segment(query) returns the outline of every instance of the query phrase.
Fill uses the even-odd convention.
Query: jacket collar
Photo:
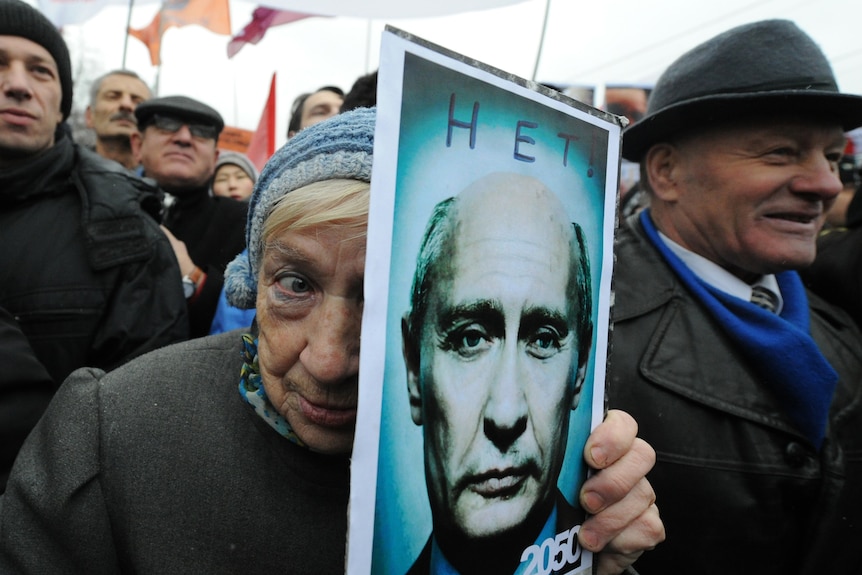
[[[616,265],[625,268],[625,274],[628,279],[624,282],[614,282],[614,303],[612,317],[614,321],[620,321],[645,314],[664,305],[674,297],[684,294],[684,289],[675,278],[672,271],[657,251],[650,246],[636,214],[627,218],[620,227],[615,241]]]
[[[779,404],[765,385],[754,384],[759,377],[735,349],[733,344],[702,306],[695,301],[645,236],[637,219],[633,217],[628,219],[621,227],[617,242],[617,263],[624,280],[616,282],[615,303],[612,316],[615,322],[623,322],[661,309],[657,322],[646,337],[646,346],[638,364],[639,375],[657,386],[706,406],[801,437],[787,416],[778,408]]]
[[[0,203],[13,203],[27,200],[35,197],[59,193],[65,190],[65,185],[75,163],[75,147],[70,138],[58,130],[58,139],[52,147],[35,156],[23,159],[13,167],[0,170]]]

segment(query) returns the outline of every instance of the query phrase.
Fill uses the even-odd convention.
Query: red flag
[[[218,34],[230,35],[231,31],[228,0],[164,0],[161,8],[152,21],[147,27],[136,30],[129,27],[129,34],[137,38],[146,44],[149,50],[152,65],[160,65],[160,44],[163,33],[171,27],[178,27],[195,24],[202,26]]]
[[[268,97],[257,128],[251,138],[246,154],[259,170],[262,170],[267,161],[275,153],[276,115],[276,110],[275,106],[276,98],[276,74],[273,73]]]
[[[289,23],[313,16],[308,14],[280,10],[259,6],[254,10],[251,21],[236,35],[230,41],[227,47],[228,58],[232,58],[247,43],[256,44],[263,38],[266,32],[270,27]]]

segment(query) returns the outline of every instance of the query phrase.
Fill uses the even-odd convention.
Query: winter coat
[[[206,278],[198,293],[189,300],[190,326],[190,337],[201,337],[209,334],[224,282],[224,272],[227,264],[245,248],[245,232],[248,203],[224,197],[211,197],[207,187],[194,190],[185,190],[168,209],[164,224],[177,238],[185,243],[191,260],[206,273]]]
[[[846,314],[810,293],[811,335],[840,377],[831,405],[825,442],[819,453],[800,433],[780,407],[772,390],[767,388],[702,304],[690,294],[645,236],[638,220],[630,218],[622,226],[616,243],[615,298],[608,387],[609,405],[632,413],[639,425],[639,433],[657,452],[657,464],[649,476],[667,532],[667,540],[641,557],[635,565],[641,575],[677,573],[718,574],[785,574],[859,573],[862,559],[858,544],[862,537],[862,335]]]
[[[155,221],[141,210],[138,198],[151,186],[119,166],[63,138],[47,154],[23,162],[18,167],[0,172],[0,305],[15,317],[40,360],[58,385],[72,370],[85,365],[109,370],[142,353],[188,338],[188,320],[179,269],[171,247]],[[43,160],[54,158],[46,167]]]
[[[0,505],[0,573],[101,574],[268,574],[323,575],[344,573],[350,460],[345,456],[319,454],[297,445],[277,433],[242,398],[239,391],[242,343],[237,331],[174,345],[141,357],[106,375],[93,369],[79,370],[64,384],[21,452]]]
[[[0,305],[8,313],[2,346],[15,337],[16,365],[2,364],[0,371],[0,412],[3,418],[0,441],[4,446],[0,477],[8,473],[14,454],[44,409],[50,396],[71,371],[87,365],[109,370],[143,353],[188,338],[188,318],[178,265],[169,242],[154,220],[140,209],[140,196],[153,190],[149,184],[129,174],[121,166],[73,144],[65,135],[50,149],[34,158],[22,160],[15,167],[0,169]],[[33,372],[33,362],[41,364],[44,369]]]

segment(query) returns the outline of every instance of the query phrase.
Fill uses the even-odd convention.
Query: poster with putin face
[[[578,544],[577,532],[586,516],[577,499],[587,471],[581,455],[588,434],[603,419],[613,241],[622,120],[550,90],[427,43],[393,28],[387,28],[382,43],[368,236],[357,430],[353,453],[347,572],[398,575],[426,573],[513,574],[590,573],[593,557]]]

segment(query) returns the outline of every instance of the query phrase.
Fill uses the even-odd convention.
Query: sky
[[[326,85],[338,85],[347,91],[358,76],[376,69],[381,34],[386,23],[517,76],[560,85],[651,84],[676,57],[711,36],[742,23],[777,17],[793,20],[819,44],[831,62],[843,92],[862,94],[862,3],[851,0],[722,0],[709,3],[689,0],[609,0],[586,2],[579,0],[525,0],[503,7],[421,19],[367,19],[356,17],[314,17],[271,29],[258,45],[247,45],[231,60],[226,55],[227,38],[197,26],[169,29],[162,38],[162,67],[151,67],[145,46],[133,37],[126,42],[125,28],[129,13],[127,7],[109,6],[83,24],[66,26],[63,31],[73,58],[73,73],[82,80],[76,88],[75,106],[86,106],[86,82],[104,72],[124,66],[137,72],[164,96],[182,94],[204,101],[219,110],[229,125],[254,130],[259,120],[273,73],[277,73],[277,119],[278,145],[284,142],[290,104],[298,94]],[[236,34],[249,21],[256,4],[239,0],[231,0],[232,28]],[[131,14],[131,27],[145,27],[152,19],[159,4],[136,5]],[[546,9],[547,25],[543,36]]]

